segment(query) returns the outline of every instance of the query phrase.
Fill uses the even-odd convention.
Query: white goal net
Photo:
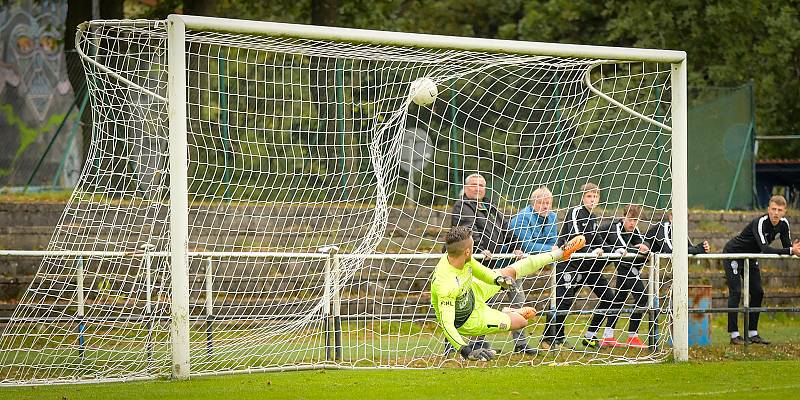
[[[435,44],[395,41],[367,43],[347,38],[348,30],[321,30],[342,34],[331,38],[293,33],[258,32],[257,26],[304,27],[253,23],[246,33],[230,33],[230,26],[204,30],[186,23],[184,71],[170,71],[167,21],[96,21],[82,26],[77,40],[91,93],[93,134],[88,158],[79,183],[48,246],[49,254],[0,337],[0,381],[4,384],[122,380],[174,375],[174,346],[186,346],[191,375],[261,370],[369,367],[425,368],[477,364],[446,353],[445,339],[430,304],[430,276],[442,253],[444,236],[453,223],[475,224],[452,207],[464,198],[465,178],[478,172],[486,181],[486,195],[478,206],[500,222],[508,240],[495,254],[523,248],[523,231],[510,230],[507,224],[525,208],[534,189],[545,186],[552,192],[557,232],[573,207],[581,206],[584,183],[599,185],[600,203],[593,211],[602,226],[619,219],[629,203],[642,207],[638,228],[642,234],[677,205],[673,196],[673,73],[669,58],[566,56],[513,49],[478,51],[468,38],[450,48]],[[622,297],[619,258],[604,258],[599,273],[616,299],[609,311],[591,287],[573,279],[570,294],[559,294],[553,265],[522,281],[523,304],[540,312],[523,332],[530,348],[540,348],[538,355],[514,352],[520,340],[505,332],[481,339],[500,353],[490,366],[574,363],[599,364],[660,361],[670,355],[672,268],[668,262],[635,264],[642,286]],[[172,250],[184,242],[171,236],[170,222],[178,212],[187,219],[188,315],[175,317]],[[622,343],[635,313],[643,320],[636,332],[644,346],[590,347],[583,342],[593,315],[618,316],[613,336]],[[185,112],[185,148],[170,148],[170,72],[184,74],[186,105],[171,104]],[[432,105],[414,104],[409,87],[419,78],[431,78],[439,91]],[[170,157],[187,156],[187,193],[171,193]],[[544,350],[545,328],[558,316],[562,322],[556,346]],[[188,345],[170,337],[188,317]],[[514,303],[502,292],[488,302],[495,309]],[[188,201],[187,211],[174,209],[179,194]],[[604,321],[596,337],[607,332]]]

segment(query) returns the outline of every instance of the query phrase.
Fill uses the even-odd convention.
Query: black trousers
[[[617,286],[617,295],[614,302],[614,308],[623,308],[629,295],[633,298],[636,309],[631,315],[627,332],[636,333],[641,323],[645,310],[648,305],[648,298],[644,282],[640,275],[643,264],[639,262],[633,262],[619,261],[617,268],[616,284]]]
[[[726,282],[729,290],[728,305],[729,308],[737,308],[740,304],[743,281],[743,269],[745,265],[744,259],[735,259],[723,261],[726,277]],[[750,260],[749,279],[750,307],[761,307],[764,294],[761,281],[761,277],[759,265],[757,260]],[[734,312],[728,312],[728,332],[738,332],[738,313]],[[749,319],[748,330],[757,330],[760,312],[749,312]]]
[[[598,309],[611,309],[615,299],[615,293],[601,272],[606,262],[597,260],[563,263],[556,264],[556,311],[569,311],[576,299],[576,295],[583,286],[588,286],[599,300]],[[544,334],[544,340],[552,342],[557,340],[563,341],[565,337],[564,326],[565,315],[560,314],[549,318]],[[587,330],[596,333],[602,322],[603,318],[607,317],[607,326],[613,326],[616,321],[616,316],[603,312],[594,313]]]

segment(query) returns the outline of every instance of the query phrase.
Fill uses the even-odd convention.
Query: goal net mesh
[[[545,186],[552,191],[558,231],[569,209],[581,205],[581,186],[591,181],[600,187],[600,205],[594,211],[601,225],[621,216],[623,206],[637,203],[644,211],[638,225],[642,233],[671,208],[671,106],[670,65],[665,63],[433,49],[188,30],[186,34],[187,150],[188,155],[190,326],[191,374],[330,366],[424,368],[478,364],[445,354],[444,336],[430,304],[430,278],[454,218],[451,206],[462,198],[465,177],[480,173],[487,183],[486,200],[507,223],[526,206],[534,189]],[[47,256],[0,337],[0,381],[5,384],[121,380],[170,376],[171,366],[170,222],[167,35],[165,22],[94,21],[77,37],[91,94],[93,133],[87,162],[47,249],[75,253]],[[486,340],[500,355],[487,365],[602,364],[659,361],[670,354],[670,266],[665,262],[654,268],[649,263],[640,269],[648,307],[638,333],[646,347],[590,348],[581,343],[591,315],[600,308],[596,295],[578,282],[569,314],[564,317],[564,345],[535,355],[515,354],[511,333],[490,334]],[[538,347],[555,302],[553,265],[521,281],[526,304],[539,312],[525,331],[530,347]],[[437,83],[438,95],[431,106],[414,105],[409,92],[412,82],[425,76]],[[626,297],[614,334],[623,342],[636,293]],[[617,293],[617,264],[611,259],[601,272]],[[496,309],[510,304],[502,292],[488,302]],[[512,233],[506,253],[523,245]],[[318,253],[325,246],[338,246],[338,252]]]

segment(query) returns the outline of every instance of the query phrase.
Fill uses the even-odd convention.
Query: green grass
[[[800,314],[776,313],[762,313],[759,320],[759,334],[764,337],[776,343],[795,343],[800,344]],[[712,334],[712,342],[714,345],[721,344],[727,345],[730,337],[727,331],[727,314],[714,314],[711,316]],[[739,327],[742,328],[742,321],[740,316],[739,321]]]
[[[162,381],[35,387],[0,388],[0,399],[50,399],[63,400],[86,399],[156,399],[163,400],[181,398],[206,399],[293,399],[338,398],[351,400],[360,399],[452,399],[475,398],[487,399],[562,398],[590,398],[647,399],[696,397],[728,399],[759,398],[794,398],[800,387],[800,361],[766,361],[640,365],[584,367],[463,368],[434,370],[360,370],[284,372],[197,378],[181,382]]]
[[[0,190],[0,202],[9,203],[63,203],[69,200],[73,190],[63,190],[22,193],[14,192],[15,193]]]
[[[285,398],[343,398],[347,400],[381,398],[385,399],[530,398],[663,398],[705,397],[710,398],[795,398],[800,386],[800,319],[791,314],[764,314],[759,332],[775,342],[770,346],[730,346],[725,328],[726,316],[717,314],[712,317],[712,346],[691,348],[690,353],[691,362],[612,366],[548,366],[546,361],[559,361],[551,355],[540,356],[532,360],[538,366],[496,367],[517,360],[506,355],[486,368],[463,368],[449,362],[442,369],[410,370],[326,370],[243,374],[212,377],[196,377],[187,382],[161,380],[121,383],[0,388],[0,399],[142,399],[168,400],[178,398],[216,399]],[[384,323],[373,326],[376,332],[410,334],[410,341],[431,330],[412,324]],[[496,335],[494,344],[499,345],[506,337]],[[434,347],[439,348],[440,337],[433,335]],[[412,343],[397,343],[402,348]],[[386,357],[382,348],[377,354]]]
[[[168,338],[165,327],[159,327],[154,337],[153,363],[146,360],[145,344],[142,331],[133,329],[122,330],[94,331],[86,339],[85,360],[78,357],[76,333],[67,326],[61,326],[64,336],[50,336],[50,346],[38,349],[33,341],[38,335],[18,332],[15,348],[37,348],[38,352],[19,351],[2,353],[3,362],[14,367],[0,368],[0,379],[53,378],[65,372],[60,370],[42,370],[41,366],[70,365],[78,376],[124,376],[126,371],[141,371],[150,368],[150,373],[163,376],[169,372]],[[322,332],[317,329],[304,330],[285,335],[274,335],[265,340],[261,331],[267,326],[254,325],[252,331],[245,325],[215,324],[213,356],[206,356],[205,324],[194,326],[192,352],[193,370],[197,372],[249,368],[257,369],[282,365],[315,364],[325,361],[325,350]],[[443,334],[431,324],[384,322],[344,322],[342,357],[342,366],[452,367],[457,364],[441,357]],[[725,315],[715,314],[712,318],[712,346],[692,349],[692,359],[708,361],[748,360],[800,360],[800,318],[787,314],[763,315],[760,333],[774,342],[772,346],[733,347],[728,344]],[[545,352],[534,358],[521,357],[511,353],[513,346],[508,333],[490,335],[486,338],[501,355],[490,365],[498,367],[520,364],[543,365],[554,363],[622,363],[638,358],[643,361],[650,359],[669,360],[668,349],[662,347],[654,353],[648,350],[624,349],[603,349],[594,352],[579,343],[586,323],[587,316],[570,316],[568,320],[567,347],[558,352]],[[542,338],[543,318],[526,330],[531,344],[536,344]],[[628,324],[624,317],[617,326],[624,329]],[[646,334],[647,324],[643,324],[640,333]],[[32,325],[31,333],[39,329],[39,325]],[[618,337],[623,341],[626,334],[618,332]],[[127,328],[138,328],[137,323]],[[59,342],[66,345],[55,346]]]
[[[166,399],[188,396],[195,398],[250,398],[265,394],[278,398],[313,398],[337,396],[351,390],[360,395],[378,390],[388,398],[401,397],[404,389],[417,390],[420,380],[429,383],[431,392],[442,398],[455,398],[460,392],[450,387],[456,381],[468,391],[480,391],[490,398],[503,396],[500,385],[475,386],[475,382],[502,380],[500,374],[508,374],[506,389],[522,396],[536,395],[596,398],[650,396],[652,392],[639,392],[639,386],[662,385],[666,391],[652,391],[653,397],[672,397],[694,393],[723,397],[727,395],[780,396],[800,386],[800,318],[794,314],[763,314],[759,333],[773,341],[773,346],[730,346],[726,329],[726,315],[712,315],[712,346],[690,348],[691,364],[674,364],[668,361],[657,365],[550,367],[552,363],[581,363],[609,361],[624,362],[625,349],[603,349],[596,353],[579,351],[542,354],[534,358],[511,355],[508,334],[491,335],[488,339],[496,349],[503,349],[503,354],[484,368],[461,368],[456,362],[444,361],[434,353],[441,349],[441,334],[429,325],[390,322],[376,323],[370,326],[369,332],[393,336],[391,341],[372,342],[372,347],[347,347],[365,341],[378,340],[349,323],[344,324],[345,331],[362,332],[356,336],[345,335],[344,365],[374,366],[374,360],[383,365],[444,366],[440,369],[416,370],[310,371],[193,378],[189,387],[185,382],[152,381],[117,384],[60,386],[49,388],[0,388],[0,399],[23,398],[147,398],[151,396]],[[306,337],[296,344],[291,340],[247,348],[253,359],[238,359],[239,367],[250,366],[254,368],[286,364],[288,360],[318,362],[324,359],[321,338]],[[87,353],[91,367],[83,372],[86,377],[122,368],[117,359],[123,355],[114,348],[99,348]],[[194,344],[193,367],[195,371],[214,370],[230,366],[222,354],[205,357],[201,341]],[[61,357],[71,357],[72,365],[79,365],[73,348],[59,353],[48,353],[39,365],[59,365],[64,363]],[[156,358],[163,361],[151,366],[151,373],[169,374],[168,356],[161,347]],[[422,345],[416,361],[404,360],[405,354],[393,349],[409,349]],[[535,343],[541,336],[540,325],[528,330]],[[219,346],[226,340],[242,340],[234,330],[227,338],[217,337]],[[613,384],[615,378],[636,383],[636,393],[628,383],[620,386]],[[579,327],[585,326],[585,317],[569,317]],[[16,376],[14,370],[0,370],[0,376]],[[757,375],[740,378],[740,373],[753,370]],[[312,338],[317,351],[306,352]],[[573,346],[578,339],[573,336],[567,341]],[[412,397],[430,397],[424,391]],[[737,386],[729,387],[725,384],[735,380]],[[20,352],[21,360],[32,355]],[[572,381],[578,381],[576,390],[570,386]],[[628,321],[624,320],[617,327],[625,327]],[[35,366],[28,371],[42,371]],[[504,367],[519,363],[519,367]],[[37,373],[39,379],[48,376]]]

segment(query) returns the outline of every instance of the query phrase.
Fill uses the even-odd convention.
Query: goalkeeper
[[[438,321],[449,341],[464,359],[487,361],[492,359],[496,354],[493,350],[477,347],[468,346],[462,335],[477,336],[525,328],[536,312],[532,307],[512,308],[504,308],[502,312],[488,307],[485,302],[500,290],[516,290],[515,279],[532,274],[551,263],[568,259],[570,255],[585,246],[585,237],[577,236],[558,249],[546,253],[530,256],[499,270],[492,270],[484,266],[473,258],[473,240],[470,227],[456,226],[449,231],[445,238],[447,253],[441,258],[434,271],[431,292],[431,300]]]

